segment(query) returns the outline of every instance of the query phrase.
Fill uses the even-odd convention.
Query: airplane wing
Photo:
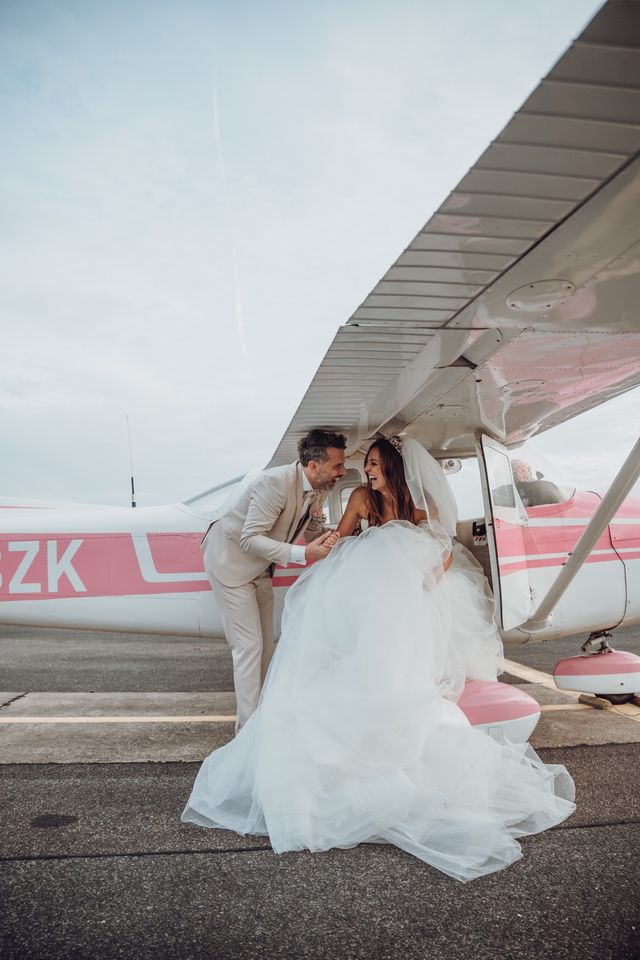
[[[480,429],[507,445],[524,440],[640,384],[640,3],[629,0],[608,0],[581,34],[344,325],[340,328],[268,466],[295,460],[297,440],[315,425],[347,433],[351,453],[375,433],[408,432],[440,457],[465,457],[475,454],[475,435]]]

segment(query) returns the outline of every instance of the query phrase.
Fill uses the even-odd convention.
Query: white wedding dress
[[[212,753],[201,766],[182,819],[200,825],[268,836],[275,852],[351,847],[362,842],[392,843],[459,880],[468,880],[507,866],[522,855],[517,838],[560,824],[574,809],[572,780],[563,766],[544,765],[529,745],[499,742],[471,726],[455,703],[466,678],[496,679],[501,648],[486,582],[478,564],[457,544],[451,568],[443,576],[441,562],[451,542],[427,526],[394,521],[342,540],[326,559],[304,571],[287,596],[282,632],[257,709],[233,741]]]

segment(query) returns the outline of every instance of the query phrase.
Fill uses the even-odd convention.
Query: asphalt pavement
[[[0,625],[0,649],[3,655],[0,670],[0,690],[81,692],[98,691],[139,692],[226,691],[233,690],[232,666],[226,641],[162,635],[132,635],[117,633],[6,626]]]
[[[392,846],[368,845],[322,853],[273,854],[266,839],[180,824],[179,817],[199,765],[193,761],[232,736],[231,664],[224,642],[3,627],[0,631],[3,667],[0,682],[0,749],[6,752],[0,771],[0,957],[8,959],[197,958],[298,958],[432,960],[546,960],[633,960],[640,957],[640,723],[637,712],[598,711],[572,702],[540,683],[525,685],[543,706],[537,741],[544,762],[566,764],[577,785],[577,812],[558,828],[522,841],[523,858],[505,871],[462,885]],[[577,653],[580,637],[556,643],[508,649],[511,662],[548,672],[557,658]],[[640,630],[615,639],[619,647],[640,652]],[[216,721],[198,723],[198,714],[215,713]],[[147,763],[135,759],[142,744]]]
[[[582,748],[560,758],[548,752],[543,759],[567,761],[577,783],[578,811],[562,827],[523,841],[523,858],[507,870],[464,885],[393,847],[367,845],[315,855],[305,852],[274,855],[265,840],[179,824],[178,817],[198,766],[175,764],[10,767],[3,783],[3,835],[10,840],[2,861],[2,957],[7,958],[234,958],[447,958],[598,958],[618,960],[640,956],[640,876],[638,872],[638,794],[629,776],[632,747]],[[594,793],[594,766],[599,789]]]
[[[0,649],[3,655],[0,670],[0,690],[77,692],[102,691],[138,692],[228,691],[233,689],[231,658],[226,641],[162,635],[132,635],[117,633],[22,627],[0,625]],[[581,635],[557,641],[506,646],[504,654],[519,663],[550,673],[558,659],[578,654],[585,637]],[[637,625],[614,631],[613,646],[640,654],[640,629]]]

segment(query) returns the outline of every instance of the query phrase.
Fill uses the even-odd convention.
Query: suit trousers
[[[236,734],[256,709],[261,689],[274,649],[273,614],[273,591],[271,578],[267,570],[263,575],[243,585],[232,587],[223,584],[215,578],[210,577],[214,594],[219,605],[226,637],[232,652],[235,691],[237,707],[236,714]]]

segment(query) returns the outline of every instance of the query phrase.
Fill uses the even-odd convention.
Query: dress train
[[[185,822],[268,836],[275,852],[351,847],[362,842],[390,842],[459,880],[469,880],[505,867],[523,855],[517,839],[557,825],[574,811],[573,782],[564,767],[544,764],[529,745],[499,742],[471,726],[455,702],[467,679],[495,679],[502,650],[483,571],[459,544],[454,549],[454,563],[443,576],[441,562],[449,546],[426,526],[394,521],[341,541],[326,559],[303,572],[287,597],[282,633],[256,711],[232,742],[213,752],[202,764],[182,818]]]

